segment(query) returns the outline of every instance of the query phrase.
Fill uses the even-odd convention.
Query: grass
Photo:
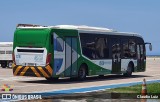
[[[142,85],[133,85],[135,86],[124,87],[112,89],[106,90],[106,92],[110,92],[121,93],[139,93],[140,94],[141,93]],[[160,93],[160,83],[153,83],[151,84],[147,84],[147,93]]]

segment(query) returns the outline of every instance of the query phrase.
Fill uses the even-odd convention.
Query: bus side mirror
[[[149,50],[152,51],[152,44],[148,42],[144,43],[147,44],[149,44]]]
[[[152,44],[150,42],[149,47],[150,51],[152,51]]]

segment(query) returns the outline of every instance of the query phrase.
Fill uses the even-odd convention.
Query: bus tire
[[[58,79],[58,77],[53,77],[55,78],[52,77],[46,78],[47,81],[57,81]]]
[[[85,69],[87,69],[85,65],[81,65],[80,69],[79,67],[78,76],[78,80],[84,80],[86,77],[87,70]]]
[[[12,63],[11,60],[8,64],[8,68],[11,68],[12,67]]]
[[[123,74],[124,76],[129,77],[132,75],[132,65],[130,63],[127,68],[127,69],[126,73]]]
[[[7,62],[5,61],[4,60],[1,64],[2,69],[3,68],[6,68],[7,66]]]

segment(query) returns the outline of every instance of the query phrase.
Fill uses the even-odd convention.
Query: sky
[[[0,0],[0,42],[6,42],[13,41],[13,37],[15,29],[17,24],[22,23],[30,24],[51,25],[84,25],[109,28],[121,32],[134,32],[139,34],[143,37],[145,42],[151,42],[153,47],[153,51],[149,51],[149,47],[146,46],[147,51],[147,55],[160,55],[160,36],[160,0]]]

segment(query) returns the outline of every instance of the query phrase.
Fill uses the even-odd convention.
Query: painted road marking
[[[44,97],[57,95],[68,94],[77,93],[81,93],[90,92],[103,90],[108,89],[121,87],[125,87],[129,86],[142,84],[142,81],[139,81],[135,82],[123,83],[113,84],[107,85],[93,86],[89,87],[77,88],[68,89],[58,90],[47,91],[41,92],[32,92],[35,93],[39,93],[40,94]],[[160,80],[160,79],[156,80],[151,80],[145,81],[148,83],[146,84],[158,82],[159,84]]]

